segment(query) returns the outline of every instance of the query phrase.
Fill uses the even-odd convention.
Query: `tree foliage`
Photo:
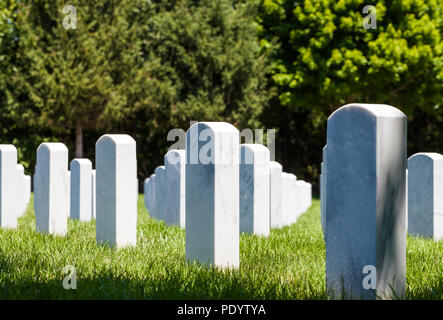
[[[409,116],[410,124],[418,117],[422,119],[428,117],[429,128],[439,126],[431,118],[439,119],[442,112],[443,82],[442,2],[437,0],[424,1],[416,0],[382,0],[370,2],[376,7],[376,29],[367,29],[362,25],[367,14],[362,11],[368,3],[362,0],[307,0],[303,1],[281,0],[261,0],[258,18],[262,49],[272,51],[270,83],[277,91],[277,95],[264,111],[266,125],[277,125],[280,129],[280,149],[283,162],[291,164],[297,175],[317,182],[322,148],[326,140],[326,118],[336,109],[349,102],[386,103],[401,109]],[[409,136],[411,151],[424,140],[442,139],[428,130],[428,136],[421,134]],[[412,125],[414,134],[418,133],[415,129],[420,123]],[[429,114],[423,118],[422,113]],[[441,142],[438,147],[443,150]]]
[[[435,0],[427,1],[401,0],[373,2],[376,8],[376,29],[367,29],[363,27],[363,8],[367,4],[364,0],[335,1],[331,0],[307,1],[263,0],[260,19],[262,27],[262,46],[276,46],[273,63],[272,82],[279,87],[279,101],[281,105],[293,108],[319,108],[330,113],[341,105],[351,102],[374,102],[391,104],[409,112],[417,108],[428,110],[440,108],[443,94],[443,81],[442,2]]]
[[[137,139],[140,181],[160,165],[171,141],[167,141],[167,133],[174,128],[188,129],[189,121],[228,121],[240,128],[276,128],[277,158],[283,165],[285,171],[295,172],[298,178],[316,182],[325,138],[327,115],[348,102],[388,103],[407,112],[409,123],[408,153],[419,151],[443,152],[443,116],[442,105],[443,81],[442,2],[435,0],[381,0],[372,2],[376,9],[376,29],[364,29],[364,7],[368,4],[361,0],[308,0],[300,1],[278,0],[135,0],[71,1],[77,12],[77,28],[68,30],[63,27],[65,0],[0,0],[0,130],[2,143],[14,143],[29,173],[35,160],[35,150],[41,141],[56,140],[66,143],[71,151],[83,137],[86,157],[94,159],[95,142],[104,132],[127,133]]]
[[[131,134],[138,141],[140,161],[140,175],[144,177],[163,161],[163,155],[170,143],[166,139],[168,131],[176,127],[187,129],[190,120],[225,120],[240,126],[255,126],[259,123],[257,119],[267,99],[265,73],[267,69],[265,58],[259,55],[260,48],[256,34],[257,28],[250,6],[246,1],[175,1],[111,0],[96,2],[81,0],[70,2],[77,10],[77,29],[67,29],[63,27],[65,1],[36,0],[17,2],[18,10],[18,68],[11,77],[15,110],[30,127],[46,128],[72,146],[79,125],[84,132],[86,156],[93,158],[95,140],[104,132],[122,132]]]

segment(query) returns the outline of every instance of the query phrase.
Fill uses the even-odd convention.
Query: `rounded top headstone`
[[[104,143],[106,142],[110,142],[114,144],[135,144],[136,142],[130,135],[124,134],[106,134],[101,136],[98,140],[96,144]]]
[[[162,165],[157,167],[156,168],[154,171],[156,176],[158,176],[158,175],[163,173],[165,169],[165,167],[166,166]]]
[[[241,163],[248,164],[266,164],[269,162],[270,154],[269,149],[265,146],[261,144],[241,144],[240,147],[241,159]]]
[[[426,152],[422,152],[420,153],[416,153],[409,157],[408,160],[408,161],[417,157],[424,157],[428,158],[432,160],[443,160],[443,155],[442,155],[438,153],[432,152],[424,153]]]
[[[89,159],[85,158],[76,158],[71,161],[71,165],[75,163],[77,163],[81,165],[83,164],[84,165],[92,165],[92,163]]]
[[[16,166],[18,171],[22,174],[24,174],[24,166],[21,164],[17,164]]]
[[[60,142],[43,142],[45,143],[41,143],[37,149],[37,152],[44,149],[48,151],[68,151],[66,145]]]
[[[344,112],[348,112],[352,110],[359,110],[363,112],[366,112],[376,117],[389,117],[406,118],[406,115],[398,109],[392,106],[384,104],[375,104],[355,103],[351,103],[341,107],[335,111],[329,116],[328,121],[338,116]]]
[[[282,165],[276,161],[270,161],[269,163],[270,167],[281,168],[282,168]]]
[[[194,126],[202,125],[213,130],[215,132],[239,132],[237,128],[231,124],[226,122],[198,122],[191,126],[191,128]]]
[[[9,152],[14,151],[16,152],[17,150],[15,146],[11,144],[0,144],[0,152]]]
[[[184,161],[186,157],[186,151],[184,150],[179,150],[173,149],[175,150],[170,150],[165,154],[164,158],[164,162],[165,164],[167,163],[176,164],[180,161]]]

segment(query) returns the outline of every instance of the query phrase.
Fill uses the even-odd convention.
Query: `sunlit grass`
[[[273,230],[268,238],[242,234],[240,243],[241,265],[238,270],[222,270],[187,262],[185,258],[185,232],[177,227],[167,227],[164,223],[150,218],[143,204],[143,197],[139,196],[138,208],[137,247],[118,250],[95,244],[95,222],[85,223],[68,220],[68,236],[60,237],[36,233],[32,199],[25,215],[19,219],[18,230],[0,230],[0,298],[7,299],[240,299],[325,299],[325,247],[321,230],[319,201],[315,199],[309,211],[301,216],[294,225]],[[409,237],[407,244],[407,299],[443,299],[443,242]],[[77,273],[77,290],[65,290],[61,284],[65,275],[62,268],[67,265],[75,266]]]

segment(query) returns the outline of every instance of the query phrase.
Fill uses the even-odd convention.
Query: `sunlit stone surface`
[[[443,239],[443,225],[441,224],[443,213],[443,155],[436,153],[416,153],[408,159],[408,231],[411,235],[432,238],[435,240]]]
[[[196,260],[202,263],[222,267],[239,267],[239,132],[234,126],[223,122],[200,122],[191,126],[186,134],[186,259],[191,261]]]
[[[270,229],[269,196],[269,178],[270,174],[269,163],[270,155],[268,147],[258,144],[242,144],[240,147],[240,231],[265,236],[269,235]]]
[[[92,220],[92,162],[88,159],[73,159],[70,164],[71,180],[71,185],[70,189],[71,193],[70,204],[70,218],[86,222]]]
[[[59,235],[65,235],[67,231],[68,205],[67,186],[68,156],[68,150],[63,143],[42,143],[37,150],[37,160],[34,178],[34,208],[36,216],[36,231],[41,232]]]
[[[289,203],[288,210],[287,215],[288,213],[288,225],[295,223],[297,219],[299,213],[299,209],[298,209],[300,205],[298,201],[297,188],[297,179],[295,175],[291,173],[289,173],[289,188],[288,193],[289,191],[288,197]]]
[[[96,219],[96,171],[95,169],[91,171],[91,177],[92,195],[91,203],[92,209],[92,218],[95,219]]]
[[[155,201],[153,213],[153,217],[160,220],[164,220],[164,214],[166,194],[165,181],[165,167],[166,166],[162,165],[156,168],[154,172],[156,177],[155,180],[155,197],[154,199]]]
[[[167,225],[178,225],[184,228],[185,226],[185,169],[186,150],[169,150],[164,158],[165,168],[165,199],[164,220]]]
[[[67,213],[68,217],[70,217],[71,199],[71,172],[68,170],[66,173],[66,185],[67,203]]]
[[[26,190],[26,183],[24,171],[24,167],[21,163],[16,165],[17,173],[17,195],[18,199],[17,208],[17,217],[22,217],[25,211],[27,206],[26,197],[27,197]]]
[[[17,228],[17,218],[19,207],[18,183],[17,165],[17,150],[13,145],[7,144],[2,144],[0,147],[0,227],[9,228]]]
[[[122,134],[108,134],[101,137],[96,144],[96,239],[98,243],[105,243],[118,248],[136,244],[137,204],[137,193],[135,187],[137,176],[136,143],[134,139],[128,135]]]
[[[275,161],[270,161],[269,165],[270,167],[270,194],[269,192],[270,197],[269,201],[270,203],[270,226],[273,228],[279,228],[283,226],[282,205],[282,165]]]
[[[366,299],[404,297],[405,291],[406,250],[405,205],[406,183],[406,116],[399,110],[387,105],[349,104],[335,111],[328,119],[326,168],[327,172],[326,188],[326,282],[328,294],[334,298],[342,297],[356,299]],[[376,267],[376,277],[375,290],[372,286],[364,286],[365,277],[370,275],[362,272],[366,266]]]
[[[327,147],[326,145],[323,149],[323,161],[321,165],[320,191],[321,217],[321,222],[324,238],[325,240],[326,234],[326,185],[327,161],[326,163],[327,157]]]

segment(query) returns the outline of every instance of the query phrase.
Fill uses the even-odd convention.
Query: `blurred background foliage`
[[[442,15],[443,1],[397,0],[390,1],[336,0],[298,1],[280,0],[110,0],[96,1],[78,0],[69,2],[58,0],[0,0],[0,143],[12,143],[17,147],[19,160],[30,174],[34,170],[36,149],[42,141],[62,141],[69,147],[71,157],[87,157],[94,161],[95,142],[103,133],[127,133],[136,139],[138,152],[138,173],[140,182],[162,163],[164,154],[173,142],[167,140],[167,133],[174,128],[188,129],[190,121],[228,121],[240,129],[276,129],[276,159],[282,163],[284,170],[314,184],[314,192],[318,187],[319,168],[326,137],[326,118],[340,106],[350,102],[387,103],[400,109],[408,115],[408,155],[421,151],[443,152],[443,68]],[[363,7],[368,4],[376,6],[376,29],[363,29]],[[65,29],[63,7],[68,4],[75,6],[77,13],[77,29]]]

